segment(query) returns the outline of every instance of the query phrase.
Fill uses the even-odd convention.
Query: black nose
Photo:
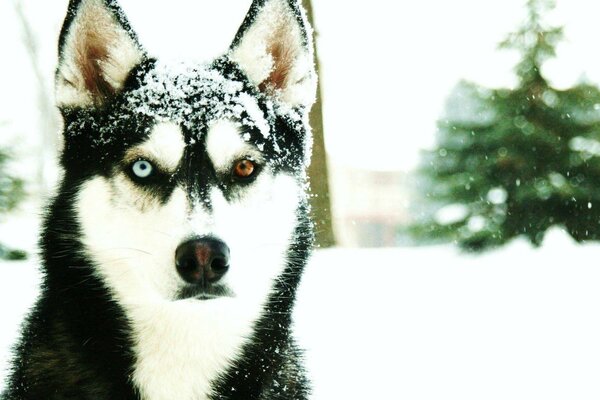
[[[215,238],[209,237],[202,237],[189,240],[181,244],[177,247],[175,255],[176,267],[179,274],[186,282],[206,286],[211,283],[217,282],[227,271],[229,267],[229,248],[225,243]]]

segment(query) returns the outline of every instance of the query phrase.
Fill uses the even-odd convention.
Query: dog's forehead
[[[267,107],[261,107],[259,98],[248,93],[247,83],[233,74],[213,66],[182,63],[168,64],[156,62],[152,68],[141,75],[139,86],[127,94],[125,104],[128,109],[141,116],[148,117],[158,122],[168,121],[182,126],[191,137],[186,140],[196,140],[198,135],[204,134],[215,121],[224,120],[235,121],[248,128],[256,128],[267,138],[270,130],[268,122]]]
[[[187,161],[198,160],[193,154],[205,154],[210,136],[224,136],[221,140],[211,140],[211,149],[222,149],[214,143],[224,142],[226,150],[231,148],[232,138],[238,144],[237,149],[255,149],[261,153],[261,159],[277,170],[289,170],[301,175],[310,143],[307,127],[308,122],[301,110],[287,107],[276,98],[262,93],[231,61],[217,62],[206,65],[183,63],[170,63],[151,60],[133,71],[124,90],[117,99],[106,107],[95,109],[75,109],[67,116],[65,128],[66,145],[63,152],[65,161],[81,162],[81,148],[90,149],[84,153],[88,160],[100,158],[101,162],[119,163],[129,153],[152,139],[157,126],[170,126],[178,129],[159,129],[161,138],[166,136],[178,143],[182,139],[185,148],[190,150],[177,156],[188,155]],[[224,127],[228,129],[215,129],[214,134],[210,135],[211,129]],[[161,146],[149,146],[154,149]],[[240,137],[234,138],[233,133]]]

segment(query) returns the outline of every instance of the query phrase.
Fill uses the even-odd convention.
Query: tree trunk
[[[335,245],[335,241],[333,228],[329,187],[327,162],[323,132],[323,125],[322,102],[320,78],[317,89],[317,99],[309,115],[313,136],[313,150],[311,164],[308,170],[311,192],[312,195],[310,200],[312,211],[312,217],[315,222],[317,246],[323,248]],[[303,4],[307,12],[308,19],[315,32],[315,41],[318,34],[314,23],[312,5],[310,0],[303,0]],[[317,74],[319,73],[319,64],[317,51],[315,43],[315,55]]]

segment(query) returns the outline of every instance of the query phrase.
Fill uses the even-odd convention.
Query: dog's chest
[[[229,299],[219,299],[201,303],[187,301],[132,307],[128,310],[133,326],[135,361],[133,376],[133,381],[144,400],[206,400],[211,390],[211,384],[227,369],[240,353],[243,345],[251,335],[254,319],[245,309]]]

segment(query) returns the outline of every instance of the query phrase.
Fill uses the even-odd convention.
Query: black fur
[[[24,324],[21,338],[16,347],[12,371],[2,400],[47,399],[131,400],[140,398],[130,378],[136,357],[132,351],[131,329],[124,310],[113,299],[108,288],[94,273],[94,265],[83,249],[80,228],[73,205],[80,186],[97,175],[108,176],[131,167],[123,162],[125,151],[148,137],[151,127],[162,117],[176,120],[182,128],[187,144],[183,162],[174,174],[157,175],[153,183],[143,185],[149,193],[165,203],[177,183],[188,187],[189,195],[205,199],[210,210],[207,187],[218,185],[229,199],[245,189],[242,184],[217,173],[209,163],[204,142],[209,123],[217,118],[227,117],[239,120],[250,137],[249,142],[260,148],[266,164],[275,172],[289,172],[303,183],[308,133],[301,117],[305,110],[297,109],[282,111],[269,98],[250,83],[239,67],[225,56],[213,62],[207,69],[219,78],[207,77],[205,70],[191,68],[185,75],[165,75],[156,60],[146,58],[131,73],[122,91],[102,106],[83,108],[63,108],[65,144],[61,159],[65,174],[56,197],[49,206],[40,239],[44,277],[39,299]],[[313,243],[312,225],[308,218],[308,205],[304,201],[297,211],[297,225],[288,253],[287,265],[282,279],[278,280],[252,336],[235,364],[213,383],[213,400],[261,400],[306,399],[310,388],[302,366],[302,354],[293,341],[290,330],[292,309],[299,280]],[[235,83],[234,93],[246,92],[256,99],[274,134],[265,138],[245,113],[238,115],[230,92],[213,79]],[[80,5],[81,0],[71,0],[59,43],[60,50],[65,46],[65,37]],[[256,0],[234,41],[235,46],[267,0]],[[115,1],[106,0],[106,5],[137,42],[136,38]],[[302,19],[297,1],[290,0],[289,5],[302,25]],[[171,87],[186,88],[174,96]]]
[[[125,316],[120,308],[112,299],[101,281],[94,277],[91,262],[76,251],[80,247],[77,221],[74,220],[73,197],[82,181],[80,177],[66,175],[60,193],[54,201],[45,219],[41,242],[44,266],[44,281],[38,301],[25,323],[22,338],[16,349],[15,361],[8,389],[2,399],[135,399],[134,388],[127,382],[133,360]]]

